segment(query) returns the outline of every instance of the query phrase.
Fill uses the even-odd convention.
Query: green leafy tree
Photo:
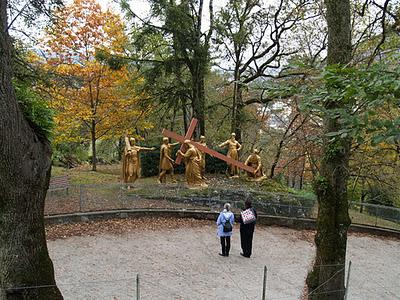
[[[230,0],[227,4],[218,14],[215,22],[217,51],[222,50],[222,60],[229,62],[228,66],[224,62],[223,70],[232,72],[233,94],[232,98],[231,131],[236,132],[237,138],[241,139],[242,124],[244,120],[244,109],[246,105],[263,102],[263,97],[249,97],[245,99],[244,95],[245,91],[251,88],[251,84],[257,81],[261,81],[266,78],[275,78],[281,76],[286,72],[282,65],[286,58],[300,51],[288,45],[288,39],[290,31],[302,20],[313,18],[314,14],[306,14],[307,10],[311,8],[312,1],[294,1],[280,0],[275,4],[265,8],[262,2],[257,0]],[[280,70],[281,75],[275,70]],[[288,75],[287,71],[284,76]]]
[[[325,84],[316,96],[320,104],[319,109],[324,123],[323,151],[321,160],[319,176],[315,179],[315,189],[318,200],[317,234],[315,238],[316,248],[316,257],[313,269],[308,275],[307,281],[310,299],[342,299],[344,295],[344,266],[346,257],[347,239],[347,231],[350,224],[348,209],[347,185],[349,176],[349,163],[352,141],[362,142],[362,129],[370,127],[370,112],[387,101],[397,101],[399,94],[398,71],[384,69],[380,66],[375,68],[351,68],[345,65],[351,61],[350,16],[350,1],[333,1],[327,0],[328,46],[328,66],[325,70],[323,80]],[[382,138],[394,142],[398,136],[398,127],[395,122],[383,123],[390,128]],[[379,137],[378,133],[375,138]]]
[[[202,26],[204,19],[203,13],[204,9],[204,2],[189,0],[179,2],[161,0],[163,1],[151,1],[152,12],[152,16],[161,22],[161,26],[156,25],[150,21],[146,20],[142,20],[142,29],[146,32],[156,32],[161,35],[168,44],[169,52],[168,57],[160,57],[161,61],[168,69],[172,64],[177,66],[169,70],[178,77],[181,72],[181,67],[184,67],[189,77],[190,93],[187,95],[184,89],[182,95],[177,99],[181,99],[183,109],[185,109],[185,94],[189,97],[190,105],[192,116],[199,120],[199,125],[195,133],[198,138],[200,134],[205,134],[205,77],[209,68],[210,56],[209,52],[210,42],[213,26],[213,1],[211,0],[208,7],[209,11],[210,26],[208,32],[203,32]],[[131,17],[140,19],[131,9],[126,0],[122,2],[122,7]],[[189,114],[183,112],[184,117]],[[155,62],[160,64],[160,59]]]

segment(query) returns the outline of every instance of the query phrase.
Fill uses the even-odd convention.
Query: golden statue
[[[206,159],[205,160],[206,153],[200,151],[201,155],[201,174],[203,179],[205,179],[205,175]],[[205,136],[201,135],[200,138],[199,144],[205,147],[207,147],[206,141],[205,140]]]
[[[123,179],[124,183],[134,183],[140,176],[141,169],[140,158],[139,152],[144,151],[151,151],[156,149],[154,147],[150,148],[142,147],[135,145],[135,138],[131,138],[125,137],[125,145],[123,161]]]
[[[202,155],[200,151],[196,147],[190,143],[190,140],[184,140],[184,145],[188,146],[186,152],[184,153],[180,150],[178,150],[177,155],[183,155],[185,162],[185,174],[186,180],[188,185],[193,186],[207,186],[204,181],[201,175],[201,165]]]
[[[259,155],[260,151],[256,149],[254,149],[252,155],[251,153],[247,159],[246,158],[245,165],[247,165],[252,167],[256,170],[252,173],[247,171],[248,177],[249,179],[258,181],[263,179],[266,177],[265,176],[262,169],[262,165],[261,158]]]
[[[240,143],[235,139],[235,133],[232,133],[230,139],[220,144],[219,147],[224,147],[228,146],[227,158],[228,157],[229,157],[235,160],[239,160],[238,150],[239,151],[240,151],[242,147]],[[228,165],[228,171],[230,176],[233,177],[238,177],[239,175],[239,168],[233,165],[229,164]]]
[[[163,141],[163,142],[160,149],[160,156],[159,171],[160,169],[159,177],[158,179],[160,183],[166,183],[166,176],[168,172],[170,172],[173,183],[174,181],[174,170],[173,165],[174,161],[171,157],[171,147],[180,144],[178,143],[169,143],[169,138],[164,136]]]

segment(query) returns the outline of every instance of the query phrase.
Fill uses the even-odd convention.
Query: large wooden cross
[[[195,130],[198,121],[196,118],[192,118],[188,129],[184,137],[184,140],[190,140]],[[182,157],[181,155],[177,155],[177,157],[175,161],[175,163],[179,165],[181,163]],[[184,153],[186,150],[186,146],[181,141],[180,151],[181,151]],[[164,135],[164,130],[163,133]]]
[[[235,160],[220,153],[196,142],[190,141],[191,144],[201,151],[210,155],[226,162],[239,168],[249,172],[254,173],[255,169],[239,161]],[[192,121],[187,132],[184,137],[164,128],[162,134],[166,137],[171,138],[183,144],[185,140],[190,139],[194,131],[194,129],[197,123],[197,119],[192,119]],[[181,146],[181,151],[185,149]],[[191,125],[193,127],[191,130]],[[194,126],[192,125],[194,122]],[[177,158],[181,158],[180,156]]]

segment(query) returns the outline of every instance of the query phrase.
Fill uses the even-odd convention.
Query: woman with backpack
[[[252,206],[251,200],[245,200],[245,210],[242,211],[239,217],[240,229],[240,235],[242,252],[239,254],[245,257],[250,258],[252,251],[252,247],[253,237],[257,216],[256,210]]]
[[[229,256],[230,247],[231,241],[232,229],[233,231],[234,216],[232,212],[230,211],[231,207],[232,206],[228,203],[224,203],[224,208],[223,210],[218,217],[217,222],[218,229],[217,234],[220,238],[221,245],[222,249],[222,253],[219,253],[219,255],[224,256]]]

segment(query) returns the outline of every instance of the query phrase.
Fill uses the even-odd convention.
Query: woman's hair
[[[229,203],[225,203],[224,205],[224,209],[227,209],[225,210],[230,211],[231,205]]]
[[[247,199],[246,201],[245,199],[245,208],[247,209],[252,207],[252,203],[251,200]]]

